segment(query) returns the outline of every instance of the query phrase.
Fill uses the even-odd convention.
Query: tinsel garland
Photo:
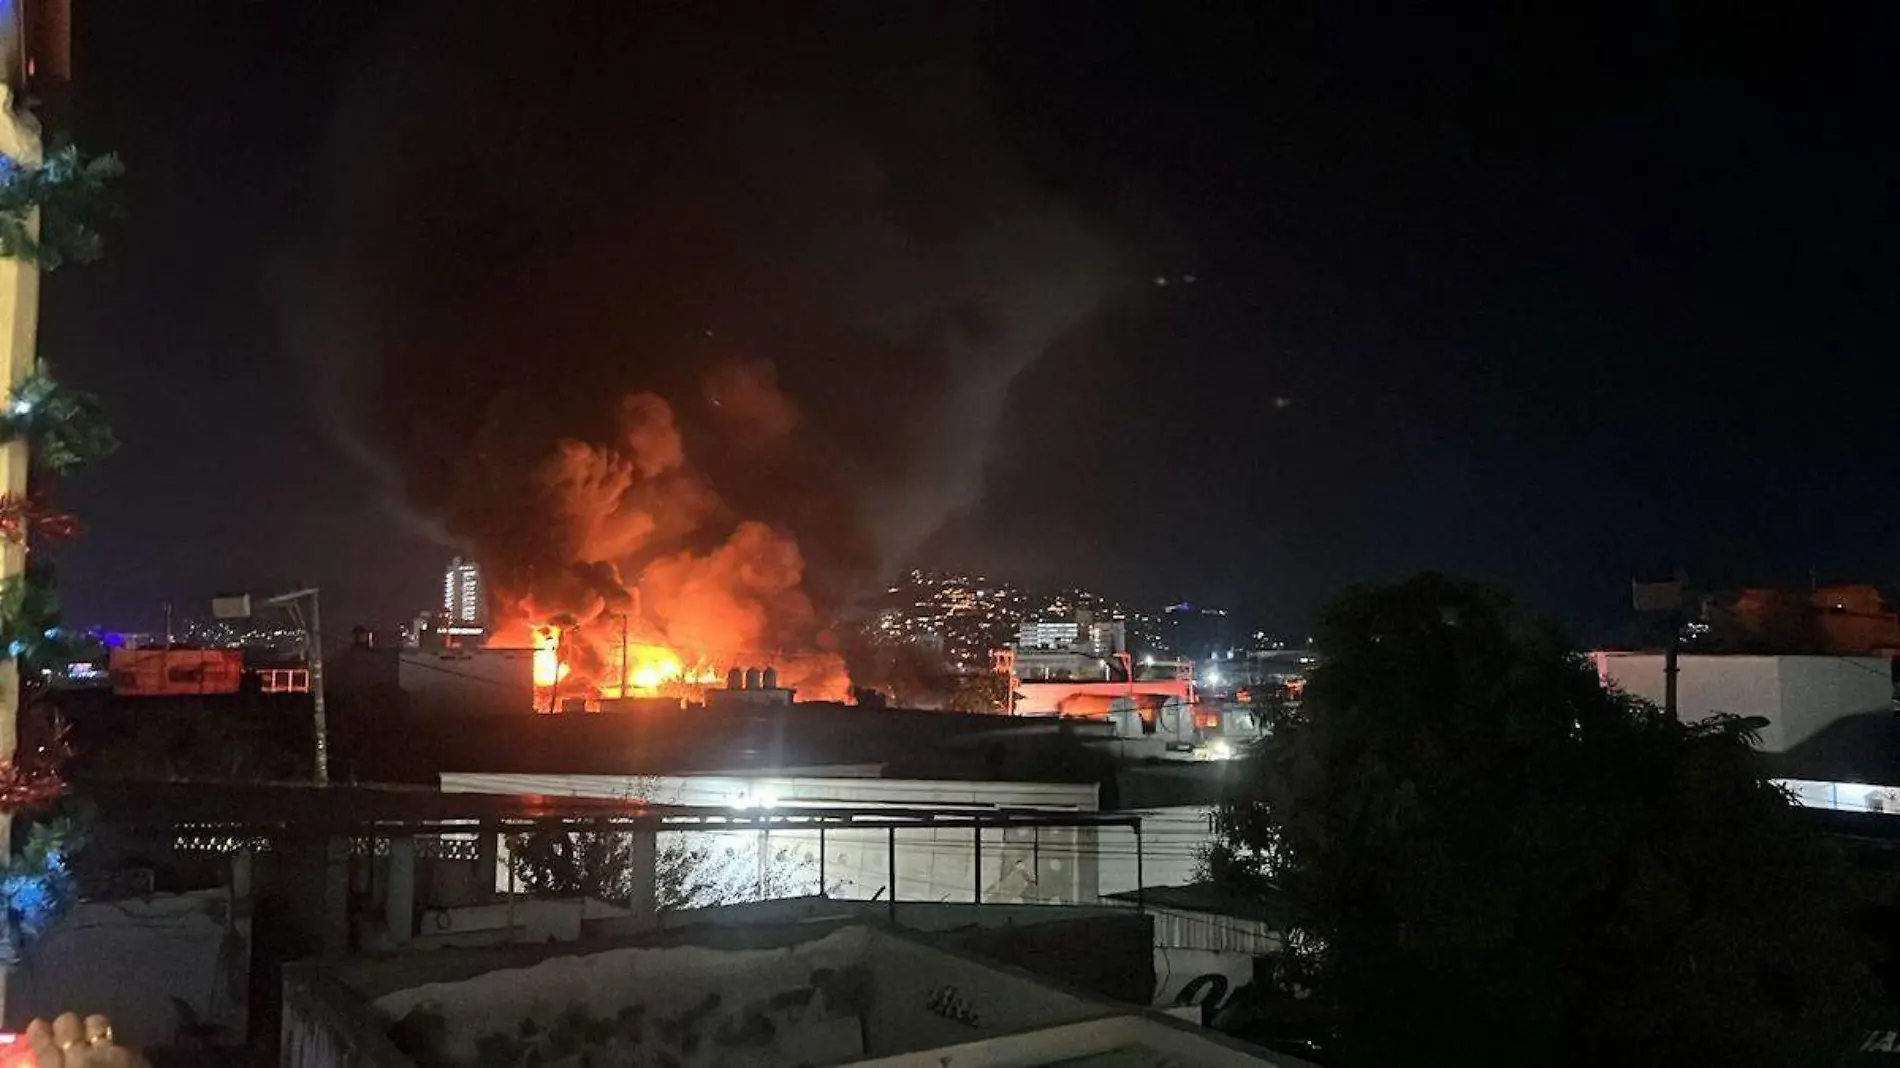
[[[11,759],[0,760],[0,813],[38,815],[22,840],[0,841],[0,919],[16,937],[0,937],[0,948],[11,949],[42,934],[77,898],[69,859],[84,844],[84,822],[70,811],[48,812],[71,793],[61,768],[72,755],[66,728],[58,719],[35,714],[41,707],[35,700],[18,709],[0,706],[0,715],[17,716],[21,739]],[[95,223],[112,213],[107,187],[123,170],[113,155],[88,158],[67,144],[50,151],[36,167],[0,156],[0,256],[30,261],[43,271],[99,258],[104,244]],[[0,443],[24,441],[35,465],[58,474],[111,453],[118,445],[96,396],[61,385],[43,365],[14,383],[0,406]],[[41,690],[39,675],[29,667],[58,650],[58,602],[48,569],[31,565],[0,583],[0,659],[16,660],[22,697]],[[50,508],[33,494],[0,494],[0,540],[24,547],[32,536],[57,539],[78,533],[78,520]]]
[[[0,874],[0,895],[5,898],[11,922],[15,924],[19,936],[6,947],[15,949],[38,938],[71,907],[78,895],[70,860],[87,842],[89,818],[82,805],[79,811],[70,811],[33,823]]]
[[[64,645],[59,627],[59,598],[49,570],[45,566],[29,565],[23,572],[0,582],[0,661],[11,659],[20,661],[23,667],[40,666],[63,651]]]
[[[34,462],[59,474],[102,458],[116,449],[118,442],[104,416],[102,405],[94,394],[61,385],[44,364],[14,385],[0,411],[0,441],[28,440]]]
[[[24,545],[32,534],[48,540],[63,540],[77,536],[83,529],[77,517],[56,510],[33,494],[0,494],[0,541]]]
[[[0,155],[0,255],[33,261],[44,271],[54,270],[66,263],[84,263],[99,259],[104,247],[97,223],[116,213],[116,206],[108,195],[110,183],[124,172],[116,155],[86,157],[68,143],[49,152],[39,166],[26,166]],[[35,210],[39,212],[38,234],[32,224]]]
[[[70,787],[60,770],[71,754],[68,728],[64,721],[53,717],[40,739],[33,741],[24,738],[13,760],[0,760],[0,811],[14,813],[44,811],[68,795]]]

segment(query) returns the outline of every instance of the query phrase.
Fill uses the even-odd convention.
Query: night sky
[[[1340,584],[1432,568],[1494,579],[1585,629],[1617,620],[1632,572],[1679,566],[1701,585],[1894,580],[1900,501],[1892,489],[1900,171],[1886,62],[1900,39],[1877,5],[1584,5],[1570,13],[1470,14],[1416,5],[1153,4],[966,4],[969,47],[905,56],[904,63],[968,64],[981,101],[983,153],[918,135],[888,159],[994,164],[1044,202],[1077,213],[1115,254],[1088,260],[1113,275],[1091,312],[1024,363],[985,419],[951,410],[914,444],[982,461],[981,497],[883,565],[965,566],[1032,584],[1083,584],[1136,600],[1195,598],[1291,627]],[[46,285],[41,354],[108,401],[125,448],[61,488],[90,531],[59,556],[72,623],[152,627],[165,599],[189,615],[214,591],[322,583],[330,621],[394,621],[433,601],[452,544],[394,488],[337,409],[323,334],[352,338],[351,308],[311,273],[339,271],[335,145],[363,115],[341,102],[354,85],[393,85],[386,107],[453,115],[455,93],[431,94],[428,64],[492,38],[417,31],[443,17],[391,1],[81,3],[76,14],[76,139],[123,155],[128,212],[103,263],[55,274]],[[582,143],[633,140],[608,96],[617,70],[595,47],[572,93],[547,86],[558,62],[497,55],[495,75],[524,109],[560,109],[541,167],[586,169]],[[829,7],[816,36],[835,39],[849,85],[853,19],[938,18],[936,9],[870,3]],[[768,50],[786,15],[723,13],[734,46]],[[449,290],[415,287],[419,322],[482,316]],[[642,77],[688,86],[698,73],[649,48]],[[587,208],[615,228],[648,201],[603,199]],[[614,285],[612,260],[577,262],[575,286]],[[798,397],[815,421],[852,398],[832,389]],[[1029,271],[1008,278],[1024,301],[1064,282]],[[387,137],[392,171],[416,172],[403,138]],[[751,355],[780,359],[759,317]],[[855,90],[868,101],[899,84],[867,76]],[[522,45],[559,53],[561,26]]]

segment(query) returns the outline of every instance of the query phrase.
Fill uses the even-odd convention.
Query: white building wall
[[[713,805],[792,812],[801,807],[913,807],[924,809],[973,806],[1083,812],[1097,810],[1097,786],[1086,784],[778,777],[692,776],[655,777],[454,773],[440,777],[443,791],[644,799],[666,804]],[[1091,904],[1103,896],[1150,886],[1187,884],[1199,879],[1202,854],[1213,841],[1213,805],[1144,809],[1139,861],[1135,831],[1124,827],[985,828],[981,861],[982,901],[999,903]],[[767,879],[788,893],[816,893],[821,888],[832,897],[869,900],[891,894],[889,837],[885,830],[828,830],[821,866],[817,831],[787,828],[676,832],[722,854],[733,851],[737,868],[779,866]],[[967,902],[976,899],[977,857],[973,829],[919,827],[897,831],[897,898],[910,901]]]
[[[1869,657],[1783,657],[1779,673],[1781,715],[1775,749],[1791,749],[1843,716],[1888,709],[1893,701],[1892,668],[1886,659]]]
[[[49,1019],[67,1010],[108,1015],[120,1042],[136,1048],[168,1045],[176,1041],[179,1016],[173,997],[187,1004],[200,1020],[224,1026],[226,1034],[242,1034],[249,949],[224,889],[79,904],[26,950],[24,962],[12,975],[9,1008],[21,1021],[38,1015]]]
[[[708,994],[717,993],[719,1019],[707,1021],[705,1039],[690,1053],[661,1045],[672,1040],[654,1037],[654,1051],[676,1064],[693,1066],[845,1063],[864,1056],[865,1008],[823,1006],[778,1008],[774,996],[810,986],[814,972],[869,968],[870,933],[862,928],[846,928],[811,941],[773,949],[726,950],[689,946],[630,947],[551,958],[527,967],[499,969],[454,982],[430,983],[386,994],[373,1003],[386,1018],[396,1020],[426,1004],[444,1021],[447,1052],[456,1063],[477,1064],[476,1044],[485,1034],[516,1034],[519,1021],[528,1017],[545,1029],[572,1005],[609,1022],[627,1006],[644,1006],[647,1020],[678,1019],[702,1005]],[[731,1049],[713,1040],[719,1023],[738,1018],[747,1005],[770,1005],[773,1027],[766,1044]],[[872,991],[872,1005],[884,997],[883,990]]]
[[[1678,715],[1684,722],[1695,722],[1719,712],[1745,716],[1779,717],[1778,657],[1764,656],[1710,656],[1684,655],[1679,658],[1678,693]],[[1601,678],[1626,692],[1662,705],[1665,697],[1664,656],[1657,654],[1596,653],[1594,657]]]
[[[889,899],[952,903],[976,901],[977,860],[976,831],[970,827],[948,828],[919,826],[896,831],[896,886],[892,889],[890,863],[891,835],[887,830],[827,830],[823,836],[824,863],[819,862],[820,836],[815,830],[781,828],[724,832],[693,831],[673,832],[719,852],[736,852],[738,869],[761,864],[764,856],[775,868],[771,883],[790,893],[818,893],[821,884],[826,895],[846,899]],[[1094,835],[1115,833],[1120,828],[1002,827],[982,831],[981,900],[986,903],[1093,903],[1099,895]]]
[[[1106,1014],[1102,1005],[1053,988],[1026,975],[1002,971],[993,966],[900,939],[879,938],[869,958],[876,995],[865,1021],[866,1048],[873,1051],[938,1048],[1035,1027],[1044,1027]]]
[[[1256,957],[1279,953],[1284,947],[1284,936],[1262,921],[1210,913],[1147,906],[1154,923],[1156,986],[1154,1005],[1171,1005],[1183,988],[1200,977],[1217,975],[1226,980],[1225,994],[1213,1004],[1223,1004],[1226,997],[1252,981]],[[1197,1005],[1221,992],[1211,991]]]
[[[1678,718],[1691,723],[1718,713],[1762,717],[1770,721],[1761,733],[1761,748],[1775,753],[1793,747],[1840,717],[1889,707],[1892,699],[1891,670],[1886,659],[1853,657],[1720,655],[1684,655],[1679,658]],[[1631,694],[1662,705],[1665,697],[1664,655],[1600,652],[1592,654],[1601,678]]]
[[[1891,815],[1900,815],[1900,788],[1866,784],[1796,779],[1776,779],[1774,783],[1788,790],[1798,804],[1807,807],[1860,812],[1874,812]]]
[[[1176,886],[1195,882],[1200,878],[1201,856],[1214,839],[1213,826],[1214,806],[1185,806],[1145,810],[1134,814],[1142,817],[1141,862],[1137,865],[1133,830],[1122,828],[1102,828],[1103,844],[1099,863],[1101,895],[1133,891],[1141,886]]]
[[[1244,952],[1173,947],[1158,943],[1155,949],[1156,987],[1152,1003],[1157,1006],[1170,1006],[1187,985],[1205,976],[1219,976],[1226,981],[1226,989],[1218,1004],[1224,1004],[1236,991],[1252,982],[1255,970],[1255,956]],[[1213,997],[1215,992],[1209,991],[1203,998]],[[1204,1003],[1198,998],[1196,1004]]]
[[[462,945],[485,945],[500,941],[519,941],[537,944],[553,941],[576,941],[581,935],[585,921],[629,917],[631,910],[597,900],[580,898],[540,899],[523,897],[514,901],[420,909],[420,930],[409,943],[416,948]]]
[[[1094,812],[1098,807],[1098,786],[1091,784],[778,776],[614,776],[453,773],[440,777],[443,791],[644,799],[663,804],[726,806],[749,813],[817,808],[914,808],[921,811],[1027,809],[1061,812]],[[977,899],[978,859],[974,829],[920,826],[896,831],[896,887],[891,887],[891,835],[885,830],[827,830],[822,837],[816,830],[792,828],[670,832],[724,857],[727,870],[756,869],[781,894],[819,893],[846,899],[888,898],[893,892],[902,901],[969,902]],[[1103,892],[1098,865],[1111,856],[1126,890],[1134,888],[1133,833],[1123,828],[999,827],[982,831],[981,900],[987,903],[1094,903]],[[497,877],[505,885],[505,864]]]

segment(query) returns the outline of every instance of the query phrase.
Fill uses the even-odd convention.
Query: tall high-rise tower
[[[478,565],[457,556],[445,572],[443,591],[443,612],[451,625],[480,625],[486,618],[485,593]]]

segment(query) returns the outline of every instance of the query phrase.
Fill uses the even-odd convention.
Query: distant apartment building
[[[1077,611],[1072,617],[1064,619],[1041,618],[1025,621],[1018,630],[1017,650],[1053,650],[1083,652],[1096,657],[1110,657],[1127,651],[1127,625],[1122,619],[1098,620],[1089,611]]]
[[[1099,657],[1109,657],[1128,651],[1127,623],[1118,619],[1088,623],[1087,631],[1090,652]]]
[[[1081,632],[1081,625],[1074,619],[1064,620],[1033,620],[1023,622],[1018,633],[1018,650],[1037,649],[1068,650],[1077,645]]]
[[[443,591],[443,612],[450,623],[461,625],[479,625],[484,621],[486,614],[485,590],[478,565],[457,556],[445,572]]]
[[[1022,679],[1051,680],[1086,679],[1107,680],[1125,674],[1116,659],[1127,650],[1126,624],[1122,619],[1097,621],[1089,610],[1078,610],[1068,619],[1041,618],[1025,621],[1019,629],[1014,654],[1015,670]]]

